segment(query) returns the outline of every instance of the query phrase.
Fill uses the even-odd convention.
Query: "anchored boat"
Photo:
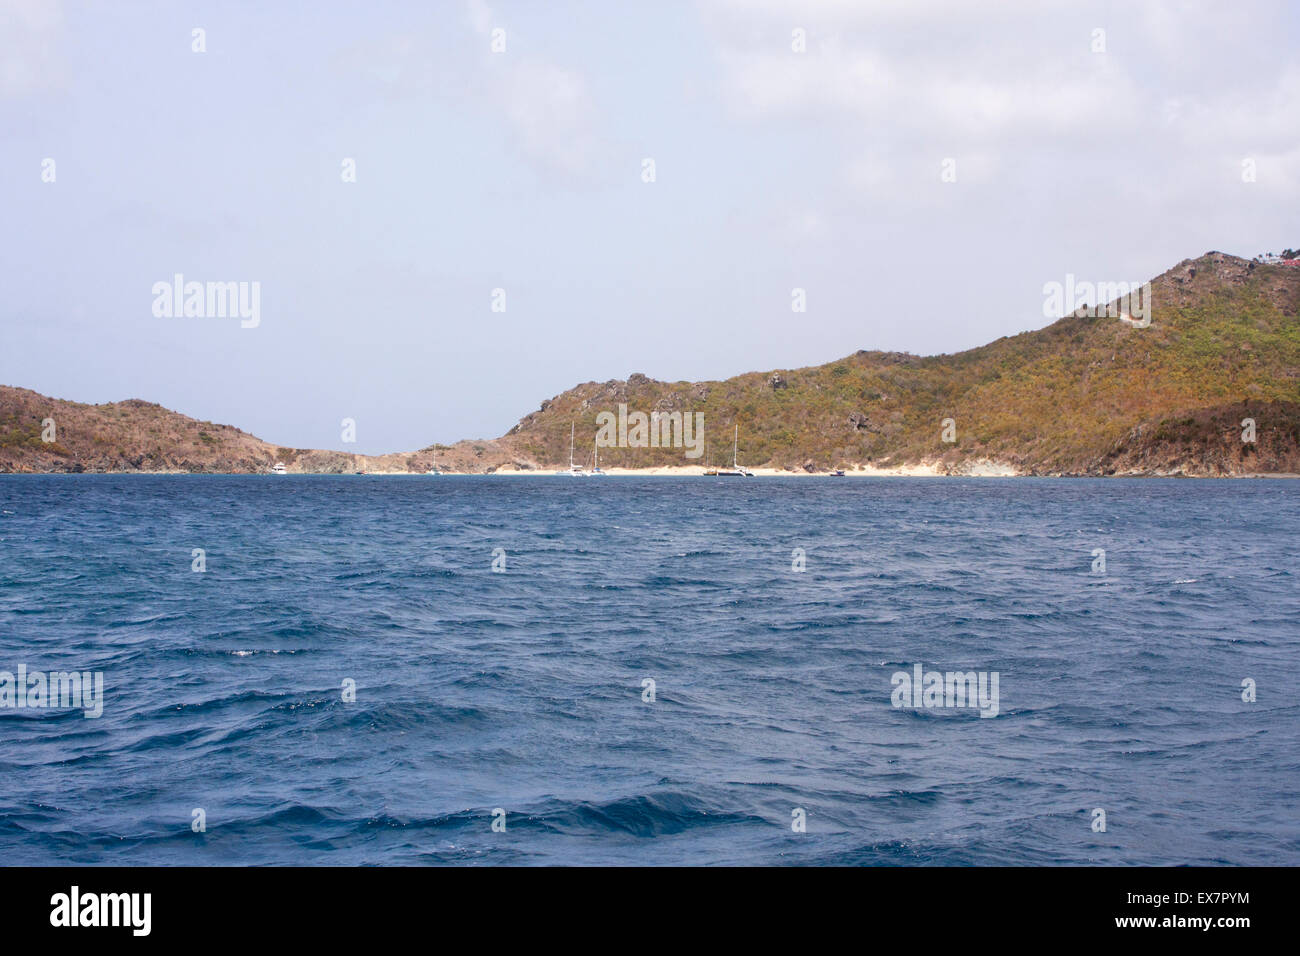
[[[733,465],[731,469],[726,469],[718,470],[716,474],[721,477],[753,477],[754,473],[740,466],[738,462],[738,426],[737,424],[733,438]]]
[[[580,466],[575,463],[574,456],[574,423],[571,422],[571,434],[570,463],[567,471],[557,472],[555,475],[577,477],[586,477],[587,473]]]

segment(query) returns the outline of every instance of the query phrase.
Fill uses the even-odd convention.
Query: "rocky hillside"
[[[733,424],[741,428],[741,463],[798,471],[933,464],[941,471],[962,474],[991,463],[1027,474],[1164,474],[1219,475],[1300,472],[1300,269],[1211,253],[1182,263],[1153,280],[1153,321],[1144,328],[1083,310],[1050,325],[964,352],[930,357],[865,350],[821,366],[756,372],[713,382],[660,382],[637,373],[624,380],[586,383],[548,400],[499,439],[434,446],[410,453],[375,456],[274,446],[231,426],[200,422],[140,400],[91,405],[50,399],[25,389],[0,387],[0,471],[128,471],[261,472],[279,460],[294,472],[422,472],[434,465],[445,471],[550,470],[568,462],[570,422],[577,423],[581,458],[589,455],[601,411],[703,413],[708,462],[729,464]],[[704,463],[672,448],[610,448],[601,450],[602,466],[643,468]],[[1256,442],[1241,441],[1242,420],[1255,420]],[[55,419],[55,442],[42,440],[42,420]]]
[[[1243,402],[1201,409],[1140,424],[1121,437],[1103,455],[1079,468],[1080,473],[1097,476],[1181,474],[1202,477],[1278,474],[1300,474],[1300,404],[1293,402]],[[1245,422],[1256,422],[1255,442],[1243,441]]]
[[[522,454],[550,463],[566,460],[570,420],[577,421],[579,434],[595,435],[596,414],[626,402],[630,409],[704,412],[711,461],[729,463],[733,422],[740,425],[742,464],[815,471],[861,464],[884,468],[933,460],[945,471],[961,473],[976,462],[995,461],[1030,474],[1100,474],[1121,471],[1213,474],[1266,471],[1300,473],[1300,461],[1287,437],[1297,428],[1296,403],[1300,401],[1300,270],[1213,253],[1182,263],[1152,281],[1152,324],[1140,329],[1115,318],[1077,313],[1044,327],[964,352],[934,357],[864,350],[826,365],[751,373],[723,381],[667,383],[634,374],[627,380],[585,384],[553,398],[522,420],[508,435]],[[1225,453],[1220,440],[1225,418],[1246,407],[1257,412],[1257,449]],[[682,451],[669,449],[602,449],[602,464],[634,466],[683,464]],[[943,420],[953,419],[953,443],[943,442]]]
[[[441,470],[482,471],[511,460],[498,442],[461,442],[451,446],[434,446],[407,454],[368,456],[336,451],[289,448],[268,443],[234,427],[196,420],[149,402],[133,400],[95,405],[52,399],[26,389],[0,386],[0,472],[115,472],[148,471],[208,473],[263,473],[279,461],[292,473],[423,472],[436,464]],[[53,442],[46,442],[45,420],[53,420]]]

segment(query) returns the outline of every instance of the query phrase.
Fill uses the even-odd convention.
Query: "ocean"
[[[0,476],[0,718],[0,860],[7,864],[584,864],[665,865],[1300,864],[1300,594],[1296,593],[1300,484],[1292,480],[436,477]],[[24,689],[54,672],[102,675],[101,712]],[[946,681],[930,696],[906,688],[918,671]]]

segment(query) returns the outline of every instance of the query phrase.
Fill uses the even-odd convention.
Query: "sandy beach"
[[[958,475],[946,471],[935,460],[891,468],[883,468],[868,464],[846,465],[844,477],[1013,477],[1021,473],[1006,463],[986,461],[973,462]],[[704,476],[706,469],[700,465],[601,469],[609,477],[679,477]],[[822,478],[833,477],[829,472],[813,472],[765,467],[748,468],[755,477],[781,477]],[[491,473],[497,475],[531,477],[552,477],[566,474],[562,469],[521,469],[502,467]],[[442,474],[475,474],[447,471]]]

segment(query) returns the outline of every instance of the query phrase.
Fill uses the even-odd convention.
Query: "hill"
[[[279,461],[292,473],[400,472],[429,470],[437,460],[441,469],[476,472],[506,459],[496,442],[460,442],[453,446],[434,446],[408,454],[369,456],[337,451],[292,448],[268,443],[232,426],[196,420],[154,404],[135,399],[94,405],[49,398],[27,389],[0,386],[0,472],[133,472],[264,473]],[[43,422],[48,419],[54,422],[53,442],[45,442]],[[486,454],[489,465],[479,465]]]
[[[937,357],[864,350],[821,366],[748,373],[721,381],[664,383],[636,373],[625,380],[585,383],[547,400],[499,439],[429,447],[410,453],[375,456],[275,446],[231,426],[201,422],[138,399],[93,406],[47,398],[29,390],[0,386],[0,471],[134,471],[261,472],[278,460],[298,472],[422,472],[435,464],[445,471],[550,470],[568,464],[570,423],[576,423],[581,459],[588,457],[601,414],[620,410],[704,415],[707,461],[728,464],[733,425],[740,427],[742,464],[813,473],[836,468],[890,469],[923,465],[950,475],[995,470],[1026,474],[1158,474],[1223,475],[1300,472],[1300,269],[1214,253],[1181,263],[1152,281],[1153,321],[1144,328],[1083,309],[1047,326],[966,351]],[[704,464],[678,448],[614,447],[601,449],[602,467],[645,468]],[[1256,442],[1241,441],[1243,419],[1255,420]],[[55,419],[56,441],[42,441],[42,420]]]
[[[525,454],[547,463],[566,460],[570,420],[576,420],[579,434],[595,434],[596,414],[625,402],[631,409],[704,412],[712,462],[730,463],[732,424],[739,423],[743,464],[815,471],[858,465],[888,468],[933,461],[940,471],[956,474],[993,461],[1025,474],[1051,474],[1300,472],[1295,445],[1300,390],[1300,268],[1272,266],[1215,252],[1181,263],[1152,281],[1153,316],[1146,329],[1082,310],[1044,327],[963,352],[933,357],[864,350],[825,365],[751,373],[723,381],[665,383],[635,374],[625,381],[587,383],[553,398],[520,422],[508,435]],[[681,449],[608,449],[600,457],[611,466],[683,464]],[[1225,422],[1236,414],[1257,419],[1256,448],[1224,453]],[[942,441],[943,419],[953,419],[955,442]]]

